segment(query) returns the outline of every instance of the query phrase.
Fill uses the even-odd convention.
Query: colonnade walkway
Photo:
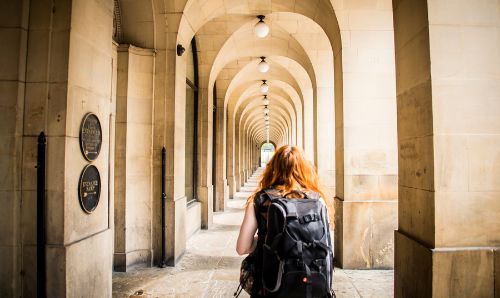
[[[139,268],[131,272],[123,273],[119,272],[113,273],[113,297],[131,297],[135,298],[148,297],[232,297],[238,285],[240,261],[245,257],[238,256],[235,250],[235,245],[243,215],[246,200],[256,187],[258,177],[263,169],[258,169],[236,195],[234,199],[229,201],[226,211],[215,213],[213,229],[199,231],[188,240],[186,253],[176,267],[160,268]],[[393,270],[344,270],[336,268],[334,274],[334,287],[337,297],[393,297]],[[241,297],[249,297],[246,293],[242,292]]]

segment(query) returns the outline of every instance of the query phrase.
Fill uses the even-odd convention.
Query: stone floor
[[[113,297],[232,297],[238,285],[239,268],[242,258],[235,253],[235,245],[243,214],[243,210],[246,198],[250,195],[257,184],[257,174],[254,174],[233,200],[229,202],[225,212],[215,213],[214,220],[214,227],[209,230],[200,231],[189,239],[186,253],[177,266],[166,268],[150,268],[138,269],[131,272],[113,274]],[[336,268],[334,275],[334,287],[337,297],[393,297],[393,270],[344,270]],[[249,297],[244,291],[239,297]]]

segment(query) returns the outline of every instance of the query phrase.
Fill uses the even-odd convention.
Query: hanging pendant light
[[[269,119],[269,115],[265,115],[264,118],[267,122]]]
[[[261,57],[261,61],[258,65],[258,70],[262,73],[266,73],[268,72],[270,67],[268,63],[265,61],[266,57],[262,56]]]
[[[267,85],[266,80],[262,80],[263,82],[260,87],[260,91],[263,93],[267,93],[269,89],[268,83]]]
[[[268,100],[267,95],[264,95],[263,104],[267,106],[268,104],[269,106],[269,98]]]
[[[259,22],[255,25],[254,30],[256,36],[260,38],[263,38],[267,36],[270,30],[269,26],[263,21],[265,17],[264,15],[258,15],[257,17],[259,20]]]
[[[269,113],[269,109],[266,105],[263,111],[265,112],[263,113],[267,115]]]

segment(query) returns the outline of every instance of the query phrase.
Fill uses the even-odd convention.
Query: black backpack
[[[289,298],[296,297],[335,297],[332,288],[333,258],[328,216],[326,206],[321,202],[319,193],[311,192],[299,192],[305,197],[297,199],[283,197],[274,189],[263,190],[271,201],[267,215],[267,233],[263,249],[262,282],[265,290],[271,292],[273,297],[285,297]]]

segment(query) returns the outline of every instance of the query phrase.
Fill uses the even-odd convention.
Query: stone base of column
[[[241,189],[242,183],[241,185],[240,176],[241,175],[237,174],[234,177],[234,187],[236,188],[234,188],[236,192],[239,192]]]
[[[335,216],[334,253],[337,264],[344,269],[386,269],[393,268],[394,263],[394,245],[393,232],[397,227],[397,219],[398,215],[397,211],[398,201],[345,201],[335,198]]]
[[[126,272],[132,268],[143,267],[152,267],[152,257],[153,253],[151,249],[139,249],[141,250],[136,250],[123,253],[114,253],[113,258],[113,267],[115,271],[122,272]]]
[[[497,297],[500,293],[500,247],[471,247],[449,248],[431,248],[399,231],[395,231],[395,297]]]
[[[240,173],[240,185],[241,187],[245,185],[244,184],[246,183],[245,175],[245,172],[243,171],[241,172]]]
[[[216,198],[214,198],[215,204],[216,202],[215,211],[224,211],[226,207],[228,198],[229,196],[229,191],[226,178],[223,180],[217,183],[216,192]]]
[[[225,181],[224,186],[224,211],[227,207],[228,201],[230,197],[229,194],[229,186],[227,182],[227,180],[223,180]]]
[[[208,186],[202,186],[197,188],[197,193],[198,199],[201,204],[201,229],[207,229],[212,226],[213,222],[213,185]]]
[[[166,248],[167,266],[175,266],[183,255],[186,249],[187,234],[186,225],[187,203],[187,198],[184,196],[173,200],[167,200],[166,205],[166,215],[167,227]]]
[[[106,297],[112,297],[112,262],[112,244],[113,234],[111,229],[107,229],[103,231],[84,239],[68,244],[60,245],[47,245],[46,250],[46,259],[47,273],[46,277],[47,291],[47,297],[88,297],[90,290],[99,296]],[[31,293],[36,294],[36,288]],[[90,273],[93,277],[89,276]]]
[[[236,192],[235,185],[235,180],[233,176],[229,176],[227,180],[228,190],[228,195],[229,199],[233,199]]]

